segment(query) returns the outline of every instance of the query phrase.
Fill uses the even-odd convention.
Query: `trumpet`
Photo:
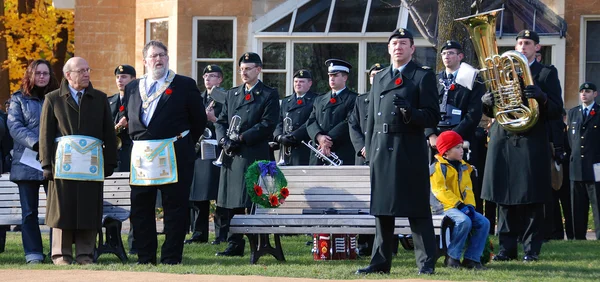
[[[238,115],[236,115],[232,117],[228,128],[226,134],[228,138],[235,141],[239,140],[241,124],[241,117]],[[230,157],[234,156],[233,155],[233,152],[227,152],[223,149],[220,154],[218,159],[215,161],[213,161],[213,165],[220,167],[222,166],[223,157],[223,153]]]
[[[291,154],[292,147],[290,146],[286,146],[282,145],[280,150],[279,153],[279,160],[276,164],[280,166],[285,166],[285,156],[290,156]],[[286,135],[290,134],[293,130],[293,122],[291,118],[287,116],[283,119],[283,134]]]
[[[316,157],[320,159],[324,162],[324,166],[326,164],[330,166],[339,166],[343,164],[343,162],[335,153],[331,152],[330,157],[327,156],[313,146],[313,142],[312,140],[307,143],[305,141],[301,141],[304,145],[308,147],[310,150],[314,152]]]
[[[115,126],[115,128],[116,144],[117,150],[121,149],[122,145],[122,141],[118,134],[120,134],[124,128],[124,127],[119,126]]]

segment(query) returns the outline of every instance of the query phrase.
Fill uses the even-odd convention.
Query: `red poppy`
[[[167,88],[165,91],[166,96],[167,95],[171,95],[172,93],[172,89],[171,88]]]
[[[254,190],[257,196],[262,196],[263,193],[262,188],[261,186],[255,184],[254,186]]]
[[[297,104],[300,105],[302,105],[303,104],[302,100],[297,100]]]
[[[455,84],[451,84],[449,90],[454,91],[456,87]]]
[[[285,187],[283,188],[282,188],[280,192],[283,197],[286,198],[289,196],[289,190]]]
[[[401,85],[403,81],[402,80],[401,78],[397,78],[395,81],[396,86],[397,85]]]
[[[277,197],[278,196],[272,195],[269,197],[269,201],[272,207],[273,206],[277,206],[279,203],[279,201]]]
[[[331,98],[330,101],[330,103],[335,104],[337,100],[335,99],[337,98]]]
[[[590,115],[593,116],[597,113],[595,111],[593,108],[590,112]]]
[[[251,99],[251,95],[250,94],[246,94],[245,96],[245,100],[248,101]]]
[[[122,104],[119,108],[119,111],[122,112],[126,109],[125,108]]]

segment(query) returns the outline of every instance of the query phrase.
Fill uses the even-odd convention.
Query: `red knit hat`
[[[440,155],[441,156],[442,156],[449,150],[459,144],[463,143],[463,139],[462,138],[459,134],[454,131],[449,130],[444,132],[439,135],[436,143],[437,149]]]

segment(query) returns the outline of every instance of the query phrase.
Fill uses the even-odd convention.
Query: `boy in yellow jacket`
[[[437,148],[439,153],[435,157],[437,161],[432,166],[430,178],[432,192],[435,197],[444,207],[444,214],[453,220],[455,224],[451,236],[451,240],[448,246],[448,258],[445,262],[446,266],[454,268],[484,269],[480,261],[486,243],[490,225],[489,220],[475,210],[475,202],[470,174],[474,168],[463,160],[463,140],[459,134],[453,131],[445,131],[437,138]],[[464,253],[464,258],[461,265],[460,260],[467,238],[471,239]]]

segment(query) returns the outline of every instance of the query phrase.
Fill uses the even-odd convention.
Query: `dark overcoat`
[[[569,144],[572,149],[570,159],[570,181],[583,181],[592,182],[597,181],[594,176],[593,164],[600,163],[600,107],[596,102],[592,108],[593,114],[588,113],[586,118],[583,117],[582,105],[580,105],[569,110],[568,117],[568,136]]]
[[[391,66],[376,74],[372,88],[369,94],[369,102],[367,122],[366,154],[370,165],[371,191],[371,206],[370,211],[372,215],[422,217],[427,217],[431,215],[429,203],[430,191],[427,146],[424,136],[424,128],[436,126],[440,118],[435,77],[435,73],[428,68],[419,66],[411,61],[404,68],[400,74],[393,76]],[[393,102],[395,94],[403,97],[411,104],[411,115],[408,119],[394,106]]]
[[[331,91],[317,97],[313,105],[313,109],[307,123],[307,131],[315,146],[319,144],[316,139],[317,134],[324,134],[330,136],[333,142],[333,145],[330,151],[334,153],[343,161],[343,165],[353,165],[355,160],[355,154],[353,145],[350,139],[348,121],[352,113],[356,99],[358,94],[346,88],[341,93],[336,96],[335,103],[331,103]],[[313,154],[310,154],[310,165],[320,165],[324,163]]]
[[[311,114],[314,102],[317,96],[314,92],[308,91],[301,99],[297,99],[296,93],[281,100],[281,108],[278,123],[273,135],[275,139],[279,135],[283,134],[283,120],[287,117],[291,118],[292,122],[292,131],[291,135],[295,137],[299,144],[291,149],[291,153],[289,156],[285,155],[284,158],[286,165],[308,165],[311,153],[310,149],[299,142],[302,141],[308,142],[310,138],[306,129],[306,122]]]
[[[355,153],[355,165],[363,165],[366,163],[366,159],[359,153],[365,145],[365,138],[366,128],[367,114],[369,102],[368,97],[368,93],[363,94],[359,95],[356,99],[355,105],[351,116],[348,122],[349,124],[349,132],[352,143],[354,147]]]
[[[533,127],[524,133],[512,133],[506,130],[495,121],[489,131],[490,138],[487,154],[481,199],[505,205],[516,205],[521,204],[544,203],[552,195],[550,168],[551,153],[546,129],[546,123],[548,119],[556,119],[561,117],[563,104],[561,96],[561,88],[556,69],[552,66],[545,66],[535,61],[530,67],[534,83],[546,94],[548,99],[546,103],[539,103],[539,119]],[[493,118],[493,109],[484,105],[482,113]]]
[[[122,172],[130,172],[130,162],[132,145],[133,143],[128,133],[128,129],[122,129],[120,133],[116,135],[122,141],[122,147],[118,151],[118,165],[115,171]],[[126,117],[127,99],[127,95],[124,95],[122,102],[118,93],[108,98],[109,103],[113,119],[114,124],[116,125],[122,117]]]
[[[272,140],[274,130],[278,120],[280,109],[278,90],[265,85],[260,80],[247,96],[244,92],[245,85],[243,84],[228,91],[226,101],[215,125],[217,133],[217,141],[224,137],[233,116],[238,115],[241,119],[240,131],[243,140],[238,152],[231,157],[224,155],[220,173],[219,190],[217,201],[217,206],[231,209],[236,208],[251,207],[252,203],[246,191],[245,173],[247,169],[255,160],[270,160],[270,148],[268,142]]]
[[[217,198],[219,186],[220,168],[212,164],[213,160],[202,160],[199,150],[197,154],[194,167],[194,176],[190,192],[190,201],[199,201],[216,200]],[[213,99],[207,94],[206,89],[202,94],[202,100],[205,110]],[[211,139],[216,139],[215,125],[211,121],[207,121],[206,129],[211,131]],[[213,107],[215,116],[219,117],[223,107],[222,103],[215,101]],[[216,154],[219,155],[220,151],[217,146]]]
[[[60,88],[47,94],[42,109],[40,124],[39,153],[41,163],[43,168],[53,170],[55,163],[56,142],[54,138],[70,135],[82,135],[94,137],[103,141],[103,151],[105,171],[115,169],[117,161],[116,141],[113,122],[106,94],[93,88],[91,83],[85,90],[79,107],[74,100],[68,86],[68,82],[63,79]],[[103,182],[81,181],[56,179],[49,181],[46,220],[46,225],[54,228],[67,229],[96,229],[100,227],[103,213]]]

